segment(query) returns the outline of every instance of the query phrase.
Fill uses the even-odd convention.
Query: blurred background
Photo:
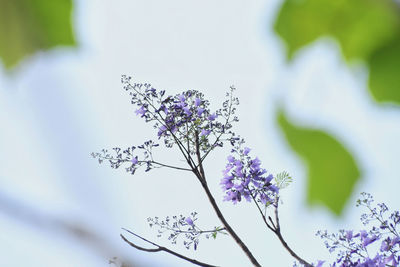
[[[190,0],[144,1],[1,0],[0,5],[0,230],[1,266],[122,266],[186,266],[190,264],[170,255],[139,252],[120,240],[121,227],[130,229],[144,237],[198,260],[222,266],[250,266],[247,258],[228,236],[218,236],[216,240],[203,240],[195,253],[160,237],[147,224],[147,217],[199,213],[199,224],[211,229],[219,224],[195,178],[182,173],[161,169],[146,173],[139,171],[132,177],[122,169],[114,170],[91,159],[90,153],[117,146],[126,147],[156,138],[156,132],[133,113],[135,109],[119,81],[122,74],[131,75],[136,82],[150,82],[154,87],[174,94],[190,89],[202,91],[211,102],[214,109],[219,108],[230,85],[235,85],[241,102],[238,112],[240,120],[235,129],[245,139],[268,171],[275,174],[286,169],[295,181],[283,192],[280,214],[283,234],[290,246],[308,261],[328,260],[332,258],[315,232],[319,230],[360,229],[359,217],[363,210],[354,207],[360,192],[366,191],[393,209],[399,209],[400,166],[397,159],[400,146],[400,14],[398,0],[314,0],[194,1]],[[263,224],[255,208],[248,203],[233,204],[223,202],[219,183],[229,150],[220,149],[205,162],[210,186],[228,220],[264,266],[291,266],[293,260]],[[155,156],[173,163],[175,151],[160,148]]]

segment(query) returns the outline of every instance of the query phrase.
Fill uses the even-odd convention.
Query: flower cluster
[[[387,216],[388,207],[382,203],[375,207],[371,206],[373,199],[371,195],[366,193],[362,193],[362,199],[357,201],[357,206],[364,206],[370,211],[360,217],[365,226],[371,222],[378,223],[373,225],[369,231],[363,230],[355,233],[350,230],[341,230],[336,234],[328,234],[327,231],[320,231],[316,234],[325,240],[325,244],[330,252],[338,251],[336,261],[330,266],[335,266],[348,267],[352,266],[363,267],[376,266],[380,267],[391,266],[399,266],[400,262],[400,238],[398,229],[400,222],[400,213],[396,211]],[[374,244],[377,251],[379,252],[373,253],[369,251]]]
[[[234,114],[239,101],[233,94],[233,86],[227,95],[227,99],[223,104],[222,108],[212,112],[209,107],[209,101],[204,99],[204,94],[194,90],[189,90],[173,96],[165,96],[165,90],[158,91],[149,84],[131,83],[131,77],[123,76],[122,81],[125,90],[129,92],[132,98],[131,103],[137,106],[135,113],[146,120],[146,122],[154,122],[154,126],[157,130],[158,139],[163,139],[166,146],[171,147],[177,144],[182,145],[181,149],[184,149],[186,153],[194,154],[198,146],[202,152],[207,153],[214,148],[223,145],[223,141],[230,140],[234,134],[230,129],[232,128],[232,123],[239,120]]]
[[[242,148],[244,141],[240,139],[232,150],[232,154],[227,157],[228,162],[224,171],[223,169],[223,177],[221,181],[222,188],[225,192],[224,201],[231,201],[235,204],[241,201],[243,198],[249,201],[253,200],[261,203],[266,206],[274,202],[278,193],[279,189],[276,185],[272,184],[273,177],[272,173],[267,175],[267,171],[261,167],[261,162],[257,157],[253,158],[249,156],[250,148],[246,147]]]
[[[151,149],[159,145],[150,140],[137,147],[133,146],[127,149],[122,149],[118,147],[113,148],[114,153],[109,153],[107,149],[103,149],[100,153],[92,153],[92,158],[98,158],[100,164],[105,160],[109,162],[112,168],[118,168],[124,163],[130,163],[125,169],[132,174],[141,166],[146,165],[146,172],[157,167],[167,167],[189,171],[193,171],[196,166],[191,156],[197,153],[201,153],[200,160],[202,162],[214,148],[223,146],[224,142],[228,141],[234,144],[235,134],[231,129],[233,121],[237,123],[238,119],[235,115],[236,107],[239,103],[238,98],[233,96],[234,87],[226,95],[227,99],[223,103],[221,108],[211,113],[209,106],[209,101],[204,99],[204,94],[194,90],[189,90],[173,96],[166,96],[164,90],[159,91],[154,88],[148,83],[131,83],[131,77],[126,76],[122,76],[122,82],[126,91],[128,91],[131,97],[131,103],[137,106],[135,113],[147,122],[152,122],[157,132],[158,139],[163,139],[165,146],[170,148],[176,145],[185,157],[185,161],[190,163],[190,169],[163,164],[156,161],[153,158]],[[132,153],[136,148],[144,149],[144,157],[140,158]]]
[[[169,233],[168,239],[173,243],[171,244],[176,244],[179,236],[183,236],[184,240],[183,241],[184,246],[188,249],[193,247],[196,251],[201,237],[203,234],[208,240],[211,236],[215,239],[218,233],[226,234],[225,227],[216,227],[212,230],[202,230],[197,224],[197,220],[198,220],[196,212],[192,212],[189,216],[186,217],[182,215],[178,216],[166,217],[165,220],[161,220],[157,217],[147,219],[150,227],[156,226],[159,227],[158,232],[158,237],[161,237],[165,232]]]

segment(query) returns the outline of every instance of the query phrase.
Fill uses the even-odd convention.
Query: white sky
[[[139,144],[155,135],[151,127],[136,117],[128,95],[123,91],[120,82],[120,74],[129,74],[140,82],[151,82],[153,86],[173,94],[189,89],[196,89],[205,93],[216,109],[223,100],[225,91],[234,83],[241,101],[238,113],[241,120],[236,129],[262,161],[265,168],[274,173],[287,169],[296,181],[283,193],[284,203],[280,210],[283,232],[288,242],[297,253],[312,262],[329,256],[322,242],[313,234],[320,229],[358,228],[361,211],[353,207],[360,191],[370,191],[378,200],[386,202],[395,209],[400,208],[397,195],[400,184],[398,157],[400,129],[400,108],[374,105],[365,88],[368,73],[361,65],[348,68],[342,61],[339,49],[331,39],[322,40],[300,52],[291,66],[286,64],[282,44],[272,30],[272,23],[280,1],[228,1],[138,0],[132,1],[76,1],[74,17],[79,49],[58,48],[48,53],[40,53],[26,60],[11,75],[0,69],[0,192],[41,211],[90,228],[99,233],[109,246],[145,266],[188,266],[186,262],[165,254],[156,255],[139,252],[128,247],[119,237],[120,227],[126,227],[145,237],[202,261],[225,266],[249,266],[247,259],[228,236],[203,242],[196,253],[160,240],[146,222],[146,217],[186,214],[196,210],[203,225],[212,227],[219,224],[194,177],[167,170],[158,170],[148,173],[140,171],[133,176],[97,163],[89,157],[90,152],[112,147]],[[327,130],[342,141],[353,154],[364,174],[342,218],[336,219],[323,208],[309,208],[304,205],[306,169],[296,155],[289,149],[274,122],[274,112],[281,101],[294,122]],[[95,253],[72,238],[43,226],[33,227],[0,213],[0,245],[2,266],[108,266],[109,257]],[[263,225],[254,207],[246,203],[236,206],[223,202],[219,182],[228,151],[219,151],[206,163],[210,186],[224,213],[263,266],[291,266],[293,261],[275,238]],[[173,161],[172,151],[160,149],[160,157]]]

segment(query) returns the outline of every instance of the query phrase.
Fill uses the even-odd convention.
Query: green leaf
[[[74,37],[71,25],[72,0],[0,0],[0,57],[7,68],[15,66],[21,59],[38,51],[49,49],[59,45],[75,45]]]
[[[213,238],[216,239],[217,233],[218,232],[213,232],[212,235]]]
[[[398,37],[378,50],[370,57],[369,62],[370,67],[369,86],[371,94],[377,102],[392,102],[400,104],[400,31]]]
[[[275,178],[276,183],[278,188],[281,189],[283,189],[290,185],[290,184],[293,180],[291,176],[290,176],[288,172],[284,171],[282,172],[277,174]]]
[[[358,59],[365,59],[376,49],[392,39],[397,33],[400,23],[400,18],[396,4],[391,0],[286,0],[280,10],[274,26],[276,31],[287,44],[287,55],[290,60],[296,51],[323,36],[330,36],[336,39],[339,43],[344,56],[347,60]]]
[[[277,115],[278,123],[282,130],[289,144],[292,148],[302,159],[306,165],[308,170],[307,193],[307,202],[310,204],[322,204],[328,208],[337,215],[340,215],[354,188],[355,183],[360,179],[360,172],[351,154],[335,139],[323,131],[296,126],[290,123],[281,110]]]

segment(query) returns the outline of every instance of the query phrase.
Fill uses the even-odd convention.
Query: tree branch
[[[280,225],[279,221],[278,210],[279,196],[276,201],[275,212],[276,230],[272,232],[274,232],[282,244],[285,248],[291,255],[293,257],[297,260],[302,264],[307,267],[313,267],[313,265],[312,265],[297,255],[289,246],[284,239],[281,233]]]
[[[163,167],[171,168],[174,169],[188,171],[192,172],[192,170],[191,169],[179,167],[165,164],[158,162],[157,162],[153,160],[152,162],[151,160],[151,163],[159,165]]]
[[[206,183],[202,183],[202,185],[212,206],[218,217],[226,229],[226,230],[233,238],[247,256],[250,260],[254,266],[261,267],[261,266],[248,248],[245,244],[239,237],[236,233],[228,223],[224,217],[210,191]]]
[[[203,182],[206,183],[205,174],[203,167],[202,161],[201,158],[200,150],[199,137],[197,129],[195,132],[195,136],[196,154],[198,162],[198,167],[200,170],[200,176],[198,176],[199,180],[201,176]]]
[[[183,255],[173,251],[165,247],[161,246],[142,237],[136,234],[129,230],[123,228],[123,230],[124,230],[133,235],[152,245],[156,247],[157,248],[152,249],[144,248],[135,244],[128,240],[127,239],[124,235],[120,234],[121,238],[127,243],[131,246],[139,250],[149,252],[158,252],[163,251],[167,253],[171,254],[177,257],[192,263],[193,264],[206,267],[218,267],[216,266],[201,262],[187,257]]]
[[[275,231],[275,226],[272,221],[272,226],[270,225],[266,219],[266,218],[261,209],[256,199],[252,193],[251,194],[251,190],[248,191],[250,191],[250,195],[252,198],[256,206],[262,217],[264,222],[268,228],[272,231]]]

